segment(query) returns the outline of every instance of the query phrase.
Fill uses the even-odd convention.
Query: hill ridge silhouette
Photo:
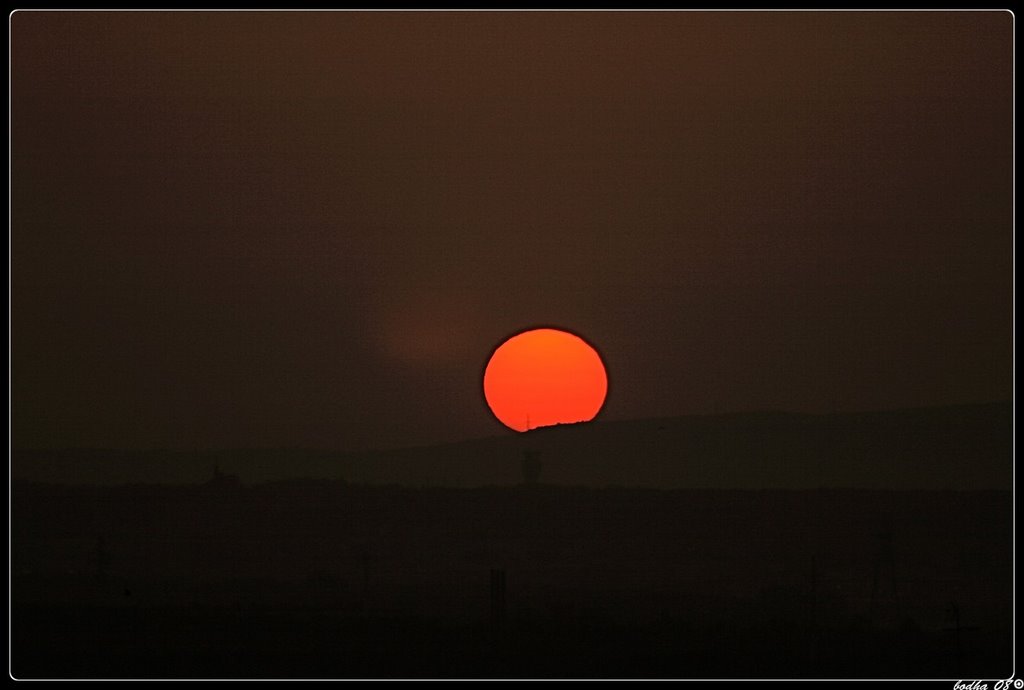
[[[354,452],[309,448],[154,449],[28,449],[12,451],[12,477],[17,480],[107,484],[135,482],[200,482],[209,479],[215,465],[249,483],[302,477],[345,480],[353,483],[467,487],[521,483],[520,460],[525,449],[538,450],[543,467],[540,482],[584,486],[623,486],[675,488],[813,488],[826,487],[936,489],[958,488],[1009,489],[1012,478],[1012,402],[987,403],[814,414],[773,410],[590,422],[555,426],[437,444]]]

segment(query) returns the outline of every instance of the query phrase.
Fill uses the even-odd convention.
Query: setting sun
[[[539,427],[593,420],[600,410],[606,398],[608,383],[605,367],[596,350],[580,337],[566,331],[549,328],[539,328],[520,333],[508,339],[493,352],[485,370],[483,382],[485,398],[493,414],[506,426],[520,432]]]

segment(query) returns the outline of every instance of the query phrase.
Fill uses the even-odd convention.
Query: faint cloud
[[[445,366],[457,363],[472,355],[473,339],[470,335],[476,331],[482,315],[481,308],[471,296],[437,292],[421,294],[403,295],[399,298],[390,300],[383,310],[382,325],[379,330],[383,352],[387,358],[408,364],[431,366]]]

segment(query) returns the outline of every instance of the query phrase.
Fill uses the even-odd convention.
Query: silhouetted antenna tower
[[[542,466],[540,458],[540,451],[532,449],[525,449],[522,464],[522,471],[524,484],[529,485],[535,485],[539,482]]]
[[[810,605],[811,609],[810,614],[810,618],[812,630],[810,656],[812,667],[816,667],[818,660],[818,636],[819,638],[817,605],[818,603],[818,580],[819,578],[816,555],[812,554],[810,568],[810,588],[811,600]]]
[[[946,621],[952,625],[944,629],[953,632],[954,640],[955,664],[956,662],[955,672],[960,673],[962,654],[960,617],[959,605],[955,602],[951,601],[947,606],[946,611]]]
[[[505,571],[502,569],[490,569],[490,600],[491,620],[494,625],[499,626],[504,622],[506,611],[506,584]]]

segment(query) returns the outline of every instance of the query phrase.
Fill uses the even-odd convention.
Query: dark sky
[[[1003,400],[1012,396],[1012,17],[1008,12],[718,13],[110,13],[18,12],[12,20],[12,442],[15,447],[213,447],[296,446],[355,449],[448,441],[503,432],[483,403],[480,378],[487,354],[504,336],[532,324],[562,325],[598,344],[610,370],[611,389],[603,420],[764,409],[816,412]]]

